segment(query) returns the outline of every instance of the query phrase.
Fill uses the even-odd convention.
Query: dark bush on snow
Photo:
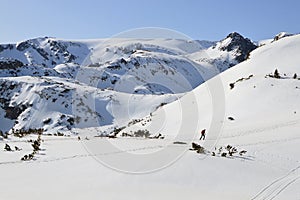
[[[138,130],[134,132],[134,136],[137,137],[145,137],[146,138],[150,136],[150,134],[148,130]]]
[[[275,69],[274,74],[274,78],[279,78],[277,79],[281,78],[279,73],[277,69]]]
[[[295,73],[293,77],[295,79],[297,79],[297,74]]]
[[[196,143],[192,143],[192,150],[196,151],[197,153],[204,154],[205,152],[205,148],[200,145]]]
[[[4,150],[8,151],[12,151],[12,150],[10,146],[11,145],[5,144],[5,145]]]

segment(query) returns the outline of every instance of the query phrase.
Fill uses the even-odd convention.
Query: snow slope
[[[210,199],[217,199],[221,196],[226,199],[298,199],[300,192],[294,188],[299,187],[299,178],[300,158],[298,153],[299,149],[299,136],[300,119],[299,115],[300,79],[294,78],[294,74],[300,74],[299,66],[300,60],[298,56],[299,52],[300,35],[285,38],[260,48],[252,52],[250,59],[232,68],[203,84],[177,101],[172,103],[153,113],[150,124],[143,125],[143,121],[132,126],[125,128],[122,132],[130,133],[140,129],[147,129],[153,134],[162,133],[170,145],[177,140],[187,142],[189,148],[190,142],[198,139],[200,129],[208,128],[207,139],[202,145],[210,151],[215,151],[214,148],[220,146],[233,145],[248,151],[248,156],[241,160],[237,158],[227,166],[227,161],[221,162],[214,172],[211,172],[211,167],[217,164],[207,165],[207,162],[215,162],[214,158],[208,158],[199,164],[204,164],[203,170],[213,174],[204,176],[201,172],[192,174],[201,174],[205,177],[189,178],[200,182],[193,183],[199,188],[203,188],[202,195],[206,195]],[[223,86],[218,92],[224,89],[224,96],[219,98],[215,103],[211,95],[216,92],[212,86],[217,84],[218,80],[222,80]],[[265,75],[273,74],[275,69],[279,70],[282,78],[277,79]],[[210,193],[212,187],[216,191],[217,197],[213,198],[214,195]],[[206,179],[209,177],[219,184],[219,186]],[[224,103],[224,112],[217,106]],[[234,88],[230,89],[230,83],[235,83]],[[232,121],[227,117],[234,117]],[[186,157],[192,156],[187,153]],[[204,184],[201,182],[205,178]],[[247,79],[240,79],[251,77]]]

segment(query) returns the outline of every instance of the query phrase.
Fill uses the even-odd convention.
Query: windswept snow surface
[[[27,140],[37,138],[33,135],[20,139],[13,137],[0,141],[3,147],[5,143],[22,148],[22,150],[12,152],[0,151],[1,188],[0,199],[169,199],[190,199],[235,200],[246,199],[259,200],[300,199],[300,159],[299,152],[300,108],[299,104],[300,94],[300,80],[293,75],[300,74],[300,35],[295,36],[285,37],[254,50],[249,59],[231,68],[201,85],[177,100],[164,106],[160,106],[150,115],[143,115],[142,121],[130,125],[121,131],[117,138],[109,138],[93,137],[106,128],[95,128],[91,127],[73,130],[83,136],[80,141],[76,137],[42,136],[41,149],[34,160],[25,162],[20,161],[20,157],[30,152],[32,148]],[[204,146],[208,151],[217,153],[218,149],[229,144],[248,152],[244,155],[236,154],[231,157],[211,156],[211,152],[205,155],[190,151],[192,141]],[[130,137],[121,137],[122,133],[130,133],[140,129],[148,129],[152,135],[162,134],[165,139],[150,139]],[[205,141],[199,141],[199,130],[207,128],[207,137]],[[281,78],[277,79],[271,77],[275,69],[279,71]],[[149,172],[147,173],[133,174],[133,172]]]

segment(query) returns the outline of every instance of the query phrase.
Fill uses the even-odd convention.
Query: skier
[[[201,131],[201,135],[200,140],[203,138],[204,141],[205,139],[206,133],[206,129],[204,129]]]

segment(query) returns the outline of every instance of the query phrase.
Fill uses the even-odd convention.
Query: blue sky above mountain
[[[250,2],[241,2],[237,0],[221,1],[214,0],[210,1],[199,0],[181,1],[177,0],[173,1],[161,1],[157,0],[149,1],[138,0],[122,1],[99,1],[93,0],[79,1],[63,0],[65,1],[54,0],[40,1],[36,0],[18,1],[8,1],[6,0],[1,2],[0,22],[3,30],[0,37],[0,43],[14,42],[26,39],[42,36],[51,36],[61,38],[75,39],[92,38],[105,38],[133,28],[148,27],[160,27],[172,29],[183,33],[194,39],[219,40],[229,33],[235,31],[239,32],[253,40],[258,40],[271,38],[279,32],[284,31],[295,33],[300,31],[300,24],[296,21],[300,18],[298,10],[300,2],[295,0],[281,1],[276,2],[268,0],[264,1],[254,0]]]

